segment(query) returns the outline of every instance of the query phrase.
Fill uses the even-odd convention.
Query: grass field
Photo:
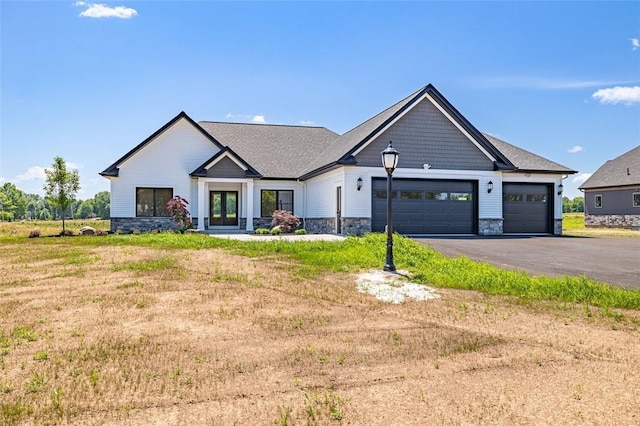
[[[599,424],[604,419],[613,424],[634,424],[639,415],[640,312],[615,306],[637,307],[637,293],[618,290],[582,279],[546,282],[461,259],[447,259],[406,239],[397,238],[396,264],[412,272],[417,281],[438,285],[439,300],[391,305],[355,291],[357,274],[377,267],[384,256],[384,236],[351,239],[343,243],[242,243],[195,235],[170,234],[26,239],[30,231],[0,226],[0,424],[363,424]],[[494,294],[502,287],[511,288],[503,295]],[[56,235],[61,228],[53,227],[48,235]]]

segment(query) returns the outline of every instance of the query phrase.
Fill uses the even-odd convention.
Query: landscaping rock
[[[80,229],[79,231],[81,235],[95,235],[96,233],[96,229],[89,226],[85,226],[81,228]]]

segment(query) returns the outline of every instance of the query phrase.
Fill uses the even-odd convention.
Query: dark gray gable
[[[426,163],[434,169],[469,170],[494,170],[494,161],[483,152],[432,103],[427,99],[423,99],[361,151],[355,155],[358,166],[380,167],[381,163],[380,154],[392,140],[394,147],[400,152],[398,168],[423,168]]]
[[[218,178],[242,178],[246,177],[245,170],[238,166],[239,165],[228,157],[224,157],[211,167],[207,171],[207,177]]]
[[[578,189],[587,189],[611,187],[635,185],[640,185],[640,145],[616,158],[608,161],[603,165],[588,179]]]
[[[259,172],[240,157],[229,147],[225,147],[205,162],[189,175],[193,177],[206,177],[229,178],[262,178]]]

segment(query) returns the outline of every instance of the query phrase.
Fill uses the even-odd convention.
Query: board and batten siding
[[[119,176],[111,178],[111,217],[136,217],[136,187],[173,188],[173,195],[179,195],[188,199],[190,212],[197,212],[197,191],[193,190],[192,179],[189,175],[207,159],[213,156],[218,150],[216,146],[185,120],[181,119],[149,143],[119,166]]]
[[[394,146],[400,153],[398,168],[423,168],[423,164],[429,164],[432,169],[468,170],[494,171],[493,161],[487,156],[441,112],[429,100],[425,99],[419,103],[356,155],[357,166],[379,167],[381,162],[380,155],[391,140]]]

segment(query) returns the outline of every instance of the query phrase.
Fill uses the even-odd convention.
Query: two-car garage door
[[[472,234],[477,233],[477,181],[446,180],[402,179],[393,179],[392,195],[394,231],[403,234]],[[374,178],[372,183],[372,225],[373,231],[383,232],[386,225],[386,210],[387,202],[386,179]]]
[[[392,194],[394,231],[403,234],[476,234],[478,230],[478,181],[451,180],[394,179]],[[503,233],[553,233],[553,208],[552,185],[532,183],[505,183],[503,185]],[[374,178],[372,182],[372,231],[382,232],[386,229],[386,179]]]

